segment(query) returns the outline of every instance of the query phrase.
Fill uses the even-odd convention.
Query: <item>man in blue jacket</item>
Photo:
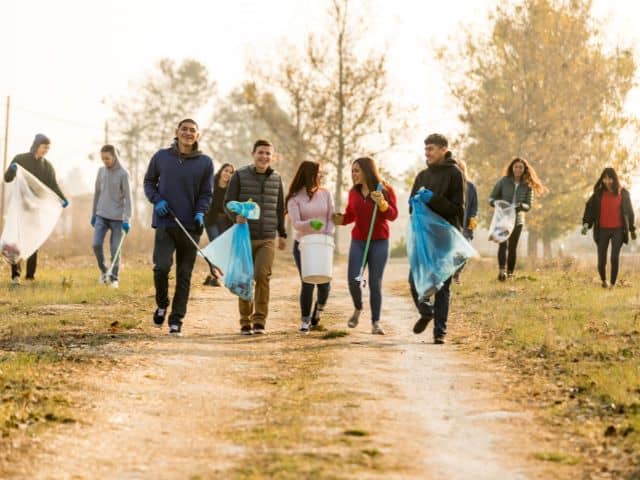
[[[170,335],[181,335],[182,320],[186,313],[192,272],[197,252],[194,246],[174,220],[174,215],[186,228],[193,239],[198,242],[204,227],[204,218],[212,199],[213,179],[214,169],[212,159],[199,151],[198,144],[200,134],[198,124],[193,119],[184,119],[178,125],[174,142],[170,148],[159,150],[152,158],[144,178],[144,188],[145,194],[154,207],[152,226],[155,230],[155,237],[153,257],[157,309],[153,315],[154,325],[159,328],[163,325],[169,305],[168,286],[168,278],[173,260],[173,253],[176,252],[176,284],[171,311],[168,321]]]

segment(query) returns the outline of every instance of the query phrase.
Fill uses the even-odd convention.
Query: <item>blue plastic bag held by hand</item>
[[[419,193],[410,199],[412,212],[407,230],[407,252],[410,263],[411,273],[420,301],[423,302],[433,295],[443,286],[444,282],[466,263],[468,259],[477,255],[475,250],[457,229],[429,208],[420,198]]]
[[[251,200],[251,199],[245,202],[231,201],[226,204],[227,208],[232,212],[236,214],[251,220],[256,220],[260,218],[260,206]]]
[[[253,297],[253,288],[254,272],[249,225],[245,224],[237,224],[227,230],[204,248],[203,252],[207,258],[224,272],[223,278],[225,287],[244,300],[251,301]]]

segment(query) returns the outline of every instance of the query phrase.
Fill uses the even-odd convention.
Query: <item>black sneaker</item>
[[[161,309],[157,308],[153,315],[153,323],[155,327],[160,328],[161,328],[165,320],[167,312],[166,308],[161,316],[158,312]]]
[[[414,334],[419,334],[423,332],[426,328],[433,317],[431,316],[427,316],[429,317],[422,317],[414,324],[413,331]]]
[[[243,325],[241,328],[241,335],[252,335],[253,333],[252,329],[250,325]]]
[[[434,338],[434,344],[445,344],[445,336],[443,335],[435,335]]]
[[[499,272],[498,279],[498,280],[503,282],[506,281],[507,277],[507,275],[506,271],[502,270]]]
[[[315,327],[319,324],[320,320],[320,312],[318,308],[318,302],[315,302],[313,311],[311,317],[311,326]]]
[[[181,325],[179,324],[170,324],[169,327],[169,334],[173,336],[181,336]]]
[[[266,334],[264,325],[260,324],[254,324],[253,327],[253,333],[256,334]]]

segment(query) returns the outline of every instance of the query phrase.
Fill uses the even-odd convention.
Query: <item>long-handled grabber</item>
[[[210,273],[214,278],[221,278],[224,274],[220,268],[213,264],[205,254],[191,235],[177,217],[173,211],[169,208],[169,212],[176,223],[193,245],[196,249],[198,253],[207,263],[209,267]]]
[[[120,240],[115,253],[112,259],[111,264],[105,274],[105,278],[107,282],[111,282],[110,281],[115,265],[118,263],[122,248],[125,238],[128,233],[124,232]]]
[[[366,284],[366,280],[364,278],[365,267],[367,262],[368,251],[370,246],[373,231],[378,209],[378,204],[374,201],[374,207],[370,223],[367,239],[365,245],[364,253],[361,268],[359,274],[355,279],[363,288]],[[376,190],[377,192],[381,192],[383,187],[382,183],[378,183]]]

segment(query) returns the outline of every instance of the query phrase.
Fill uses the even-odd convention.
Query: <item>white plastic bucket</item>
[[[301,265],[301,274],[304,282],[314,284],[321,284],[330,282],[332,278],[334,242],[332,236],[321,234],[311,234],[303,237],[300,241]]]

